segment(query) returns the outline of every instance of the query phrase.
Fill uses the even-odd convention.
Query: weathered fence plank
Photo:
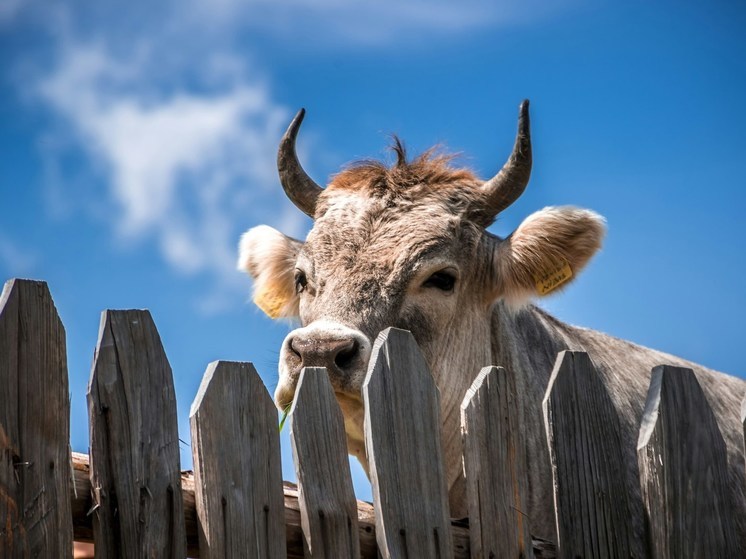
[[[200,556],[212,559],[232,557],[286,558],[284,513],[282,489],[282,467],[280,461],[280,438],[277,429],[277,411],[259,375],[250,363],[215,361],[208,366],[191,409],[189,420],[191,428],[197,514],[199,518]]]
[[[290,434],[296,473],[299,484],[299,498],[307,555],[316,559],[356,558],[360,556],[358,529],[357,508],[349,467],[343,417],[336,399],[325,368],[309,367],[302,371],[289,417],[290,421]]]
[[[471,558],[533,558],[533,550],[528,517],[525,513],[527,484],[525,460],[525,443],[519,421],[516,389],[514,376],[500,366],[483,368],[464,398],[461,408],[461,419],[464,451],[463,456],[469,506]]]
[[[254,366],[248,363],[217,361],[208,366],[190,412],[190,420],[197,514],[199,518],[200,556],[208,559],[248,557],[285,559],[286,554],[280,446],[276,409]]]
[[[558,535],[559,557],[567,558],[584,557],[642,557],[644,552],[643,544],[634,538],[630,524],[631,510],[627,495],[621,434],[618,416],[604,385],[588,355],[584,352],[564,351],[558,355],[543,402],[545,422],[550,451],[555,488],[555,507]]]
[[[735,557],[739,555],[728,483],[726,447],[711,409],[692,370],[678,367],[660,366],[654,368],[641,425],[637,449],[641,488],[645,507],[649,554],[655,558]]]
[[[0,558],[49,557],[70,557],[72,553],[72,529],[70,499],[69,403],[65,332],[46,284],[42,282],[16,279],[7,282],[0,297]]]
[[[453,555],[447,494],[440,437],[439,392],[411,332],[388,327],[379,335],[375,343],[363,389],[365,408],[365,437],[375,504],[377,539],[383,556],[397,558],[414,557],[445,558]]]
[[[97,557],[117,557],[124,558],[157,557],[181,558],[185,556],[185,534],[179,463],[179,446],[175,398],[171,370],[152,319],[148,311],[130,310],[126,311],[106,311],[102,313],[101,324],[88,393],[88,402],[90,422],[91,480],[94,501],[93,526]]]

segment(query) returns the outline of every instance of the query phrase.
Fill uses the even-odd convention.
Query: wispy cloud
[[[245,44],[246,33],[301,45],[305,49],[338,47],[341,40],[348,48],[356,45],[394,48],[424,39],[430,40],[443,35],[455,36],[477,30],[533,23],[573,9],[587,0],[463,0],[457,3],[450,0],[250,0],[166,0],[156,3],[132,0],[124,11],[120,5],[104,2],[83,5],[63,4],[52,9],[62,11],[61,17],[75,23],[76,32],[89,37],[101,32],[100,22],[107,22],[106,36],[111,43],[126,42],[137,36],[159,36],[163,43],[190,49],[189,38],[194,44],[211,45]],[[48,21],[50,12],[50,3],[37,0],[4,0],[5,6],[0,1],[0,23],[26,16],[39,21]]]
[[[23,4],[22,0],[2,0],[0,3],[0,24],[13,20],[21,10]]]
[[[37,255],[25,248],[15,241],[0,232],[0,268],[4,268],[6,276],[24,276],[32,272],[34,266],[37,261]]]
[[[210,274],[216,291],[201,302],[207,310],[218,310],[224,301],[234,300],[236,289],[245,290],[245,281],[234,271],[235,243],[242,227],[261,222],[273,225],[298,237],[307,224],[301,214],[276,192],[275,152],[278,139],[292,112],[274,99],[260,64],[260,49],[282,40],[312,48],[345,45],[394,47],[425,33],[458,33],[490,25],[513,24],[529,17],[534,20],[561,9],[558,0],[512,0],[499,4],[470,0],[456,4],[445,0],[402,2],[391,0],[345,2],[341,0],[227,0],[178,2],[169,0],[154,5],[136,1],[123,13],[104,2],[83,8],[60,4],[52,19],[45,4],[32,0],[20,7],[12,1],[5,20],[31,18],[49,27],[53,63],[36,83],[35,93],[64,123],[41,144],[53,161],[46,171],[50,180],[68,188],[76,182],[64,173],[59,146],[76,149],[97,176],[97,192],[87,192],[85,205],[123,242],[156,242],[165,263],[184,274]],[[80,209],[60,187],[52,195],[67,215]]]
[[[149,73],[146,64],[134,63],[123,64],[100,45],[80,45],[66,48],[54,70],[39,83],[38,94],[72,129],[84,151],[103,170],[105,195],[110,198],[114,211],[107,217],[119,238],[129,241],[147,238],[156,239],[165,262],[183,273],[207,272],[217,278],[218,291],[243,286],[234,269],[235,251],[239,228],[259,219],[299,231],[300,216],[290,223],[282,212],[267,212],[268,208],[276,205],[273,188],[276,183],[274,163],[277,140],[291,113],[273,101],[261,80],[234,79],[208,92],[192,94],[180,88],[166,94],[148,88]]]
[[[448,0],[415,0],[404,2],[397,0],[360,0],[353,2],[342,0],[290,0],[279,2],[272,0],[194,0],[188,17],[197,17],[202,22],[221,28],[253,28],[269,34],[283,36],[289,39],[302,39],[305,44],[327,45],[340,38],[353,43],[395,45],[417,39],[422,32],[459,33],[481,28],[534,21],[554,14],[578,2],[571,0],[529,0],[496,2],[485,0],[465,0],[459,3]]]

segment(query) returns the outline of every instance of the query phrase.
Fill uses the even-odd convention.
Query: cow
[[[605,219],[591,211],[568,206],[547,207],[529,216],[506,239],[493,235],[485,229],[521,195],[528,183],[532,164],[528,100],[519,109],[518,130],[512,154],[496,176],[483,182],[470,170],[454,166],[452,157],[432,149],[410,160],[398,138],[392,147],[397,159],[391,165],[365,160],[345,167],[323,189],[310,178],[297,159],[294,143],[305,112],[299,111],[280,142],[277,167],[285,194],[315,222],[304,243],[267,226],[256,226],[241,236],[238,266],[253,278],[254,302],[271,318],[299,318],[301,327],[290,332],[281,345],[275,402],[281,410],[291,404],[302,367],[325,366],[344,416],[348,449],[368,471],[363,432],[364,406],[361,391],[374,339],[384,328],[393,326],[411,331],[422,351],[441,394],[442,439],[452,517],[465,516],[465,483],[461,457],[460,403],[481,368],[494,363],[513,372],[522,401],[536,403],[522,410],[528,468],[528,513],[534,536],[555,540],[552,478],[541,405],[558,352],[565,349],[587,351],[603,379],[621,421],[627,483],[633,511],[632,526],[641,543],[644,525],[635,448],[652,368],[663,363],[692,369],[711,405],[727,445],[731,488],[741,544],[746,550],[743,433],[738,415],[746,381],[596,331],[564,324],[530,302],[569,285],[601,246],[605,231]]]

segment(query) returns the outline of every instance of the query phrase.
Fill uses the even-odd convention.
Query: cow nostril
[[[348,346],[340,350],[335,357],[334,361],[335,365],[341,369],[343,369],[350,365],[350,364],[358,353],[358,342],[355,340],[351,340]]]
[[[352,338],[314,338],[302,336],[293,336],[287,342],[289,365],[300,368],[308,366],[344,369],[350,367],[360,350],[359,342]]]
[[[301,351],[303,350],[303,344],[299,343],[298,339],[294,337],[289,342],[288,346],[291,352],[300,359],[302,360],[302,355]]]

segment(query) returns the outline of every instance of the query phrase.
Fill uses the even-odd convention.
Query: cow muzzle
[[[275,401],[279,409],[284,409],[292,402],[302,367],[325,367],[334,390],[338,395],[353,398],[361,398],[361,390],[371,350],[371,341],[359,331],[332,321],[316,321],[305,327],[293,331],[284,340],[280,354],[279,370],[280,376],[275,395]]]

